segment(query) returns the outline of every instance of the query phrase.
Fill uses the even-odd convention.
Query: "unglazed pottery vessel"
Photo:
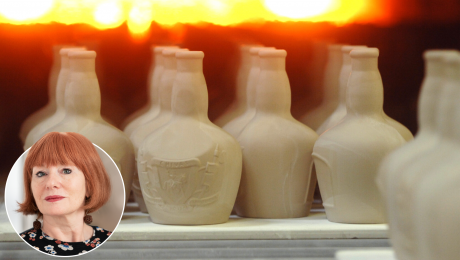
[[[124,183],[126,197],[130,194],[132,179],[132,175],[134,171],[134,153],[132,145],[129,139],[124,133],[103,120],[100,114],[101,102],[100,90],[95,70],[95,64],[96,52],[92,51],[72,51],[68,52],[70,71],[70,75],[65,92],[65,118],[58,124],[48,129],[42,133],[43,135],[49,132],[76,132],[82,134],[105,151],[114,161],[118,167],[122,175]]]
[[[383,116],[383,89],[382,80],[377,66],[379,53],[378,48],[354,49],[350,54],[352,61],[352,70],[347,88],[346,101],[347,115],[341,123],[322,134],[314,146],[313,155],[318,181],[328,220],[333,222],[362,224],[385,223],[384,205],[375,181],[379,164],[387,154],[406,142],[401,135]]]
[[[256,113],[256,89],[258,82],[260,71],[260,64],[259,51],[265,49],[275,49],[272,47],[253,47],[249,50],[251,61],[251,66],[247,80],[246,97],[247,95],[247,104],[246,109],[243,114],[235,118],[222,127],[223,129],[229,133],[234,137],[237,138],[246,125],[252,120]]]
[[[238,140],[243,150],[243,169],[241,182],[235,207],[236,212],[239,216],[259,218],[289,218],[304,217],[308,215],[312,204],[314,190],[316,183],[316,179],[312,179],[311,173],[313,161],[311,155],[313,146],[317,138],[317,134],[311,129],[294,119],[290,112],[291,100],[290,85],[285,69],[285,58],[287,54],[285,50],[273,50],[265,49],[259,51],[260,61],[260,71],[259,78],[256,88],[256,113],[254,117],[246,126],[239,136]]]
[[[263,47],[260,45],[240,45],[240,63],[237,75],[236,84],[236,93],[234,102],[225,110],[223,114],[218,117],[214,122],[218,126],[222,127],[235,118],[241,116],[247,109],[247,95],[246,97],[247,89],[247,85],[249,73],[250,73],[251,65],[250,49],[253,47]]]
[[[323,90],[323,100],[320,106],[311,111],[307,112],[300,120],[300,121],[316,131],[323,123],[334,111],[337,107],[339,103],[339,77],[342,64],[342,58],[341,47],[344,45],[336,44],[332,44],[328,46],[328,57],[324,73],[322,88]]]
[[[141,125],[151,120],[157,116],[160,109],[159,98],[159,85],[162,73],[164,69],[164,65],[162,53],[163,50],[169,48],[179,48],[176,46],[152,46],[152,60],[151,65],[148,76],[148,89],[149,99],[147,105],[139,110],[135,112],[124,121],[128,122],[124,124],[127,126],[123,128],[125,133],[130,136],[135,129]]]
[[[443,176],[443,172],[450,172],[453,158],[458,158],[459,149],[456,134],[458,126],[456,118],[459,114],[458,98],[460,98],[460,58],[457,52],[446,52],[441,54],[445,65],[439,64],[439,76],[445,75],[444,84],[440,78],[437,86],[442,86],[436,91],[441,92],[437,102],[438,108],[431,107],[435,114],[436,126],[431,140],[428,135],[426,145],[420,145],[421,152],[404,164],[400,164],[400,167],[395,167],[390,161],[394,156],[390,156],[383,162],[380,170],[379,181],[386,198],[390,227],[391,240],[394,245],[398,259],[422,259],[421,246],[418,242],[417,230],[422,227],[416,225],[415,221],[418,217],[418,206],[421,202],[417,197],[420,192],[425,192],[431,196],[431,192],[441,187],[443,185],[436,186],[436,183],[442,183],[448,179],[449,174]],[[432,183],[432,187],[421,186],[427,179]],[[438,203],[444,203],[443,198],[436,196]],[[427,58],[433,58],[435,53],[429,53]],[[431,243],[436,244],[441,242],[431,239]],[[434,176],[440,180],[429,179]],[[435,227],[445,223],[436,223]],[[433,225],[433,223],[425,223],[425,225]],[[444,259],[437,256],[435,259]],[[436,65],[431,68],[436,70]],[[456,170],[458,176],[458,168]]]
[[[431,50],[424,53],[425,65],[425,77],[421,88],[421,92],[419,100],[418,113],[419,130],[413,141],[396,150],[387,156],[383,161],[380,167],[379,174],[379,184],[386,200],[389,227],[391,242],[398,258],[402,260],[407,259],[418,259],[415,255],[415,246],[416,236],[414,233],[414,225],[407,215],[408,208],[400,212],[395,209],[396,205],[401,198],[396,196],[398,194],[397,190],[400,186],[403,177],[406,173],[406,168],[411,166],[417,161],[425,157],[425,154],[429,151],[433,152],[440,139],[439,133],[436,126],[437,116],[443,117],[442,111],[439,111],[441,104],[448,96],[443,99],[444,85],[446,81],[445,73],[448,65],[442,58],[452,55],[457,55],[458,51],[446,50]],[[399,220],[405,218],[408,220],[402,222]]]
[[[361,48],[366,48],[366,46],[360,45],[346,45],[342,47],[342,55],[343,63],[340,74],[339,81],[339,96],[340,102],[337,108],[325,122],[320,126],[316,132],[320,135],[329,129],[337,125],[342,121],[346,114],[346,92],[348,81],[351,71],[351,59],[349,54],[351,50]],[[413,135],[405,126],[393,119],[386,115],[383,110],[383,116],[388,122],[391,125],[403,136],[406,141],[409,141],[413,139]]]
[[[175,53],[182,51],[188,51],[187,49],[171,48],[158,49],[160,59],[163,64],[163,68],[158,73],[158,86],[156,92],[158,106],[158,110],[155,117],[154,113],[150,114],[153,118],[134,129],[130,137],[134,148],[136,159],[138,150],[144,140],[148,135],[168,122],[172,116],[171,103],[171,99],[173,84],[177,73]],[[147,209],[141,191],[137,169],[135,169],[133,176],[133,191],[136,202],[138,202],[141,212],[147,213]]]
[[[42,108],[30,115],[22,124],[20,129],[19,136],[24,145],[29,131],[34,127],[40,122],[45,119],[54,114],[56,110],[56,89],[58,77],[61,67],[61,57],[59,53],[60,49],[65,47],[69,47],[71,46],[59,45],[54,45],[53,48],[53,60],[51,70],[49,75],[48,84],[48,103]]]
[[[318,135],[320,135],[327,130],[335,126],[345,117],[346,113],[346,90],[348,82],[349,77],[351,72],[351,62],[350,51],[357,48],[367,48],[363,45],[345,45],[341,47],[342,59],[342,64],[339,75],[339,103],[337,107],[334,111],[323,123],[316,131]]]
[[[55,93],[56,99],[55,101],[56,105],[56,110],[54,114],[38,123],[28,134],[24,146],[25,150],[30,147],[44,135],[42,133],[51,127],[56,125],[64,119],[65,113],[65,91],[66,85],[68,81],[70,73],[68,53],[69,51],[78,50],[84,50],[84,47],[77,47],[75,48],[64,48],[60,49],[61,64],[61,68],[58,76],[56,89]]]
[[[422,178],[418,179],[415,187],[414,202],[414,215],[415,236],[417,239],[417,259],[424,260],[434,259],[451,260],[458,259],[460,255],[460,226],[459,224],[460,214],[460,107],[460,57],[458,54],[457,57],[451,56],[445,59],[449,67],[446,74],[449,78],[447,88],[455,88],[451,97],[445,99],[442,103],[453,103],[449,114],[439,115],[446,117],[446,121],[442,120],[440,122],[446,125],[441,125],[442,129],[442,139],[437,148],[442,149],[445,156],[440,160],[436,162],[432,159],[429,161],[433,162],[429,168],[425,168]],[[432,224],[434,219],[437,224]]]
[[[227,221],[233,207],[240,182],[242,157],[240,148],[236,140],[220,128],[210,122],[207,116],[208,104],[207,88],[202,69],[203,51],[176,52],[177,64],[177,75],[174,82],[172,97],[172,116],[169,122],[149,135],[139,149],[137,161],[142,192],[151,220],[156,223],[165,224],[191,225],[223,223]]]

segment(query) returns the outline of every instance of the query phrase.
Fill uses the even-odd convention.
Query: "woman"
[[[110,196],[111,188],[109,177],[95,148],[89,140],[80,134],[69,132],[65,133],[51,132],[44,136],[30,148],[25,162],[24,169],[25,201],[19,204],[19,211],[26,215],[37,214],[38,218],[42,218],[42,224],[38,219],[33,223],[34,227],[19,234],[25,241],[38,250],[53,255],[75,255],[87,252],[102,244],[112,233],[108,231],[91,225],[92,217],[88,214],[97,210],[106,203]]]

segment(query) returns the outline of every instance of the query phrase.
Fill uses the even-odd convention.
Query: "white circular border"
[[[24,201],[23,173],[23,167],[28,153],[30,149],[29,148],[18,158],[11,169],[6,182],[4,198],[5,198],[5,207],[8,218],[13,228],[20,238],[28,245],[35,250],[39,252],[49,256],[60,257],[72,257],[84,255],[88,253],[92,252],[98,248],[95,248],[91,250],[84,253],[70,256],[54,255],[49,254],[38,250],[24,240],[19,234],[24,231],[18,232],[16,228],[17,224],[12,224],[18,221],[12,221],[10,216],[10,210],[8,208],[9,204],[13,209],[11,211],[15,211],[14,209],[18,209],[17,201]],[[115,227],[111,232],[114,233],[118,227],[120,223],[124,213],[126,203],[126,199],[125,186],[121,173],[118,167],[111,157],[100,147],[93,143],[96,148],[97,152],[103,163],[104,167],[108,173],[111,180],[111,196],[108,202],[100,208],[103,209],[110,201],[114,193],[113,184],[113,174],[110,174],[107,168],[115,167],[117,171],[122,184],[123,198],[122,211],[119,218],[118,222]],[[18,199],[8,200],[8,194],[10,190],[15,188],[22,191],[22,198],[19,197]],[[20,183],[20,185],[16,185],[13,187],[11,187],[11,178],[13,178],[16,184]],[[30,215],[31,224],[36,217],[35,215]],[[111,238],[109,236],[99,247],[103,245],[103,244]],[[101,153],[105,154],[105,158],[101,157]],[[99,210],[91,214],[97,215]],[[21,213],[16,213],[21,216],[25,216]],[[20,172],[20,176],[17,176],[18,174],[14,172]],[[12,206],[16,203],[16,207]],[[110,161],[107,160],[108,157]]]

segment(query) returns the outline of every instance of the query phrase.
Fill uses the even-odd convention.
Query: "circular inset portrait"
[[[47,254],[59,256],[68,256],[84,254],[98,247],[108,239],[119,223],[123,214],[125,202],[124,184],[120,173],[114,161],[100,148],[90,142],[87,138],[80,134],[71,132],[51,132],[44,136],[18,158],[10,172],[5,189],[5,205],[10,222],[15,230],[25,242],[37,250]]]

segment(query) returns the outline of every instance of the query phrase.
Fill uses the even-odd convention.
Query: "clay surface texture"
[[[207,116],[208,100],[206,84],[202,70],[203,52],[187,51],[174,53],[177,60],[177,73],[175,77],[172,92],[172,114],[170,120],[147,137],[139,148],[137,161],[139,177],[143,196],[151,219],[154,223],[188,225],[214,224],[227,222],[234,204],[240,180],[242,155],[237,141],[227,133],[209,121]]]
[[[311,129],[294,119],[290,113],[291,97],[289,81],[285,69],[286,50],[279,50],[262,49],[258,52],[260,59],[260,72],[256,87],[256,112],[253,118],[244,128],[238,138],[240,144],[243,151],[243,169],[241,182],[235,209],[238,216],[260,218],[294,218],[307,216],[310,211],[316,179],[312,178],[311,170],[313,161],[311,156],[313,145],[317,138],[317,134]]]
[[[383,87],[381,77],[377,67],[379,51],[375,48],[352,50],[350,54],[352,61],[352,70],[347,87],[346,100],[347,115],[341,123],[322,134],[316,143],[313,151],[313,155],[320,189],[328,219],[333,222],[362,224],[381,223],[385,222],[384,204],[375,181],[380,162],[387,154],[405,143],[405,138],[383,117]]]

